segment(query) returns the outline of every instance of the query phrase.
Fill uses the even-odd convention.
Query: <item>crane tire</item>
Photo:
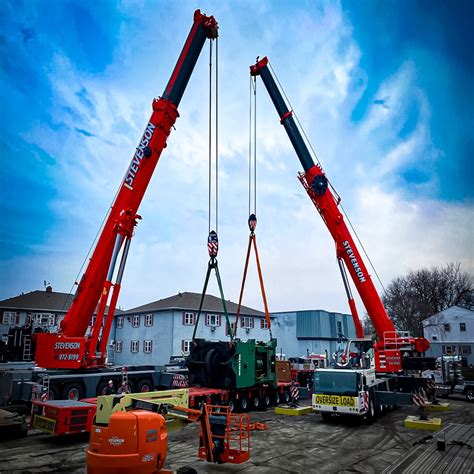
[[[78,383],[70,383],[65,386],[62,392],[62,399],[75,401],[79,400],[84,397],[84,392],[82,386]]]

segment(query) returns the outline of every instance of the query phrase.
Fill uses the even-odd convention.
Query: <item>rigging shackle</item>
[[[249,228],[252,233],[255,231],[257,223],[257,219],[255,214],[252,213],[249,217],[248,220],[248,224]]]
[[[213,230],[209,232],[208,239],[208,252],[211,259],[213,259],[217,257],[218,251],[218,238],[217,233]]]

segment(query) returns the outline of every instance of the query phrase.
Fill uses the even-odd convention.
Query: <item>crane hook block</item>
[[[248,221],[248,225],[251,232],[255,232],[254,231],[256,228],[257,223],[257,219],[255,214],[251,214],[249,217]]]
[[[218,237],[216,232],[212,230],[209,234],[208,239],[208,251],[210,258],[213,258],[217,257],[218,251]]]
[[[311,187],[317,196],[321,196],[324,195],[327,189],[328,185],[328,181],[325,175],[324,174],[320,174],[315,176],[311,184]]]

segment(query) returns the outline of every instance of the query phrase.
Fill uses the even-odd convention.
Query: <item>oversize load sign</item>
[[[357,398],[356,397],[342,396],[332,395],[314,394],[314,403],[321,405],[327,405],[347,407],[355,407]]]

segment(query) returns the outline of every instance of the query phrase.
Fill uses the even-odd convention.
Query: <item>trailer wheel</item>
[[[232,398],[231,400],[229,400],[227,404],[229,408],[231,413],[235,411],[235,402]]]
[[[465,393],[465,397],[467,401],[472,402],[470,403],[474,402],[474,388],[468,388]]]
[[[270,397],[268,395],[264,395],[266,396],[262,397],[261,402],[262,408],[266,409],[266,408],[270,407],[271,403]]]
[[[62,399],[69,400],[74,400],[72,401],[78,400],[84,397],[83,390],[81,385],[77,383],[70,383],[72,384],[67,384],[64,388],[62,392]]]
[[[279,392],[276,392],[274,399],[275,399],[275,405],[279,405],[280,403],[280,396]]]
[[[260,400],[259,396],[254,396],[252,400],[253,407],[258,410],[260,406]]]
[[[139,380],[136,386],[136,391],[140,393],[153,391],[153,386],[152,382],[148,379],[142,379],[140,380]]]
[[[290,394],[288,390],[284,390],[286,391],[283,391],[282,395],[281,399],[282,398],[283,403],[288,404],[290,400]]]
[[[247,397],[243,396],[240,399],[240,409],[243,413],[244,412],[248,411],[249,405],[249,403]]]

